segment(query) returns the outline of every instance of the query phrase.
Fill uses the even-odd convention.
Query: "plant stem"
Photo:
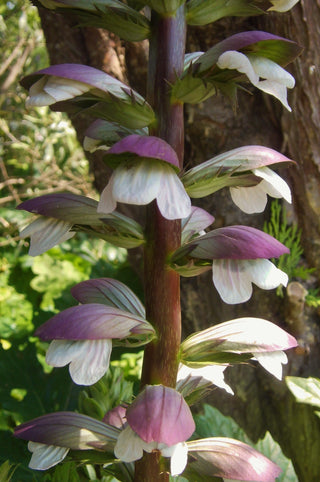
[[[146,228],[146,235],[147,241],[144,254],[145,278],[146,316],[155,328],[158,336],[156,341],[148,344],[145,350],[142,374],[141,387],[147,384],[161,384],[175,388],[178,363],[178,354],[181,338],[180,276],[172,270],[168,269],[167,260],[169,254],[180,246],[181,234],[181,220],[170,221],[163,218],[155,202],[147,207]],[[155,110],[158,122],[150,134],[160,137],[170,144],[177,153],[181,168],[183,163],[184,137],[183,104],[179,103],[172,103],[170,99],[170,85],[182,71],[184,58],[186,29],[184,10],[183,5],[173,17],[162,17],[156,14],[152,15],[152,37],[150,41],[149,69],[148,82],[148,101]],[[168,480],[169,476],[160,465],[159,456],[155,454],[146,454],[136,465],[135,480],[141,482],[162,482]]]

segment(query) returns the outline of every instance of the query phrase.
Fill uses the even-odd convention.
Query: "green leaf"
[[[306,404],[314,406],[320,408],[320,380],[312,377],[307,378],[288,376],[285,379],[287,386],[294,396],[297,402]]]
[[[242,16],[259,15],[265,13],[261,9],[254,5],[254,1],[246,0],[190,0],[187,4],[187,16],[186,14],[187,23],[191,25],[206,25],[228,16]]]

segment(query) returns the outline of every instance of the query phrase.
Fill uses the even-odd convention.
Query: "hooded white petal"
[[[56,102],[54,97],[44,91],[44,87],[47,81],[47,77],[43,76],[29,88],[29,96],[26,101],[26,107],[32,107],[47,106],[52,104]]]
[[[53,340],[49,346],[46,356],[46,361],[50,366],[61,367],[70,363],[69,368],[70,375],[74,383],[81,385],[91,385],[97,382],[106,372],[109,366],[110,357],[112,349],[112,340],[80,340],[76,341],[64,340]]]
[[[54,98],[55,102],[67,100],[81,95],[86,92],[92,88],[91,86],[85,83],[66,78],[59,77],[53,76],[49,76],[44,86],[44,91]]]
[[[162,456],[166,457],[170,457],[170,471],[172,476],[176,476],[182,473],[187,465],[188,455],[188,445],[184,442],[179,443],[169,447],[165,447],[161,448],[161,452]],[[159,449],[161,447],[159,444]]]
[[[245,74],[253,85],[257,84],[259,80],[259,76],[255,71],[250,61],[246,55],[240,52],[236,51],[226,51],[218,58],[217,65],[220,69],[225,69],[236,70],[241,73]]]
[[[287,101],[287,88],[293,88],[295,84],[295,80],[293,76],[276,63],[267,58],[250,55],[249,59],[255,72],[256,72],[258,76],[266,80],[259,81],[256,85],[256,87],[265,92],[274,96],[290,111],[292,111]]]
[[[28,445],[29,451],[33,453],[29,465],[30,469],[42,470],[46,470],[62,461],[66,456],[69,450],[69,448],[60,447],[38,443],[33,442],[29,440]]]
[[[161,179],[163,171],[163,167],[160,162],[155,162],[148,160],[140,160],[133,163],[124,163],[117,167],[113,175],[112,193],[115,200],[124,203],[140,205],[144,205],[149,203],[156,198],[159,192]]]
[[[232,304],[242,303],[250,299],[252,292],[252,288],[251,277],[246,271],[241,260],[213,260],[212,268],[213,278],[213,282],[220,296],[225,303]]]
[[[262,182],[261,182],[255,186],[245,187],[230,187],[230,192],[232,200],[242,211],[248,214],[258,213],[263,212],[266,206],[267,202],[267,196],[265,190],[263,186],[261,186]]]
[[[144,443],[140,437],[133,431],[128,424],[121,432],[118,437],[114,450],[115,456],[122,461],[127,463],[135,461],[140,459],[143,455],[143,451]]]
[[[264,259],[258,259],[256,260],[245,260],[241,262],[244,264],[246,270],[250,275],[253,283],[257,285],[259,288],[268,290],[269,289],[274,289],[280,285],[287,286],[288,280],[287,274],[277,268],[270,260]]]
[[[293,6],[297,4],[299,0],[270,0],[273,6],[268,9],[268,11],[286,12],[287,11],[294,7]]]
[[[23,238],[30,236],[30,241],[29,256],[35,256],[40,255],[55,246],[71,238],[75,235],[75,232],[70,231],[72,224],[64,221],[48,217],[41,216],[34,221],[20,232],[20,236]]]
[[[233,202],[244,212],[248,214],[263,212],[267,203],[267,194],[275,198],[284,198],[287,202],[291,203],[291,192],[288,184],[276,173],[267,167],[263,167],[258,169],[253,169],[252,172],[258,177],[262,178],[261,182],[255,186],[245,187],[230,187],[230,192]]]
[[[172,220],[185,218],[191,214],[191,201],[182,183],[173,169],[170,166],[162,165],[162,175],[160,189],[157,198],[157,202],[160,212],[166,219],[170,219]]]
[[[252,84],[261,90],[276,97],[290,112],[291,109],[287,101],[287,88],[293,88],[295,84],[295,80],[293,76],[277,64],[269,59],[252,55],[247,56],[240,52],[236,51],[225,51],[218,59],[217,66],[222,69],[228,69],[235,70],[246,75]],[[266,79],[264,80],[259,80],[259,78]]]
[[[268,353],[255,353],[254,359],[256,359],[262,367],[277,378],[277,379],[282,380],[282,373],[283,369],[282,365],[287,364],[288,360],[287,355],[282,351],[275,351]]]
[[[214,260],[212,265],[213,277],[213,282],[223,301],[229,304],[235,304],[244,302],[250,299],[252,292],[252,283],[263,289],[273,289],[280,285],[286,286],[288,281],[288,276],[283,272],[274,266],[271,261],[264,259],[257,259],[253,260]]]
[[[225,383],[224,376],[224,372],[227,366],[221,365],[209,365],[204,367],[198,368],[192,368],[180,363],[177,378],[177,382],[185,379],[189,379],[193,377],[198,377],[202,378],[201,383],[200,381],[199,386],[207,384],[209,382],[227,391],[229,394],[234,395],[233,391],[229,385]]]
[[[258,186],[263,189],[264,189],[266,193],[275,198],[284,198],[287,202],[291,203],[292,201],[291,192],[290,188],[286,182],[275,172],[271,169],[267,167],[263,167],[258,169],[253,169],[253,173],[258,177],[261,177],[263,180]]]

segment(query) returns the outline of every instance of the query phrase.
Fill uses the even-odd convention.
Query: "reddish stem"
[[[181,234],[181,220],[170,221],[162,217],[154,201],[147,209],[146,235],[147,239],[144,258],[145,268],[145,282],[146,316],[156,329],[158,337],[156,341],[146,346],[142,373],[141,388],[146,384],[161,384],[175,388],[178,363],[178,355],[181,339],[180,281],[178,274],[172,270],[168,269],[167,263],[168,255],[180,246]],[[158,122],[151,134],[162,138],[174,148],[178,156],[181,168],[183,163],[184,139],[183,105],[179,103],[172,103],[170,99],[170,85],[182,71],[184,58],[186,27],[183,5],[174,17],[163,17],[153,14],[152,19],[152,37],[150,41],[150,52],[148,86],[148,100],[156,112]],[[136,463],[135,481],[144,482],[163,482],[169,480],[168,473],[164,472],[161,466],[161,459],[155,454],[145,454],[142,460]]]

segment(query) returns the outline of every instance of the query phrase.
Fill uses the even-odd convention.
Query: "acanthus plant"
[[[207,196],[225,187],[229,188],[233,201],[245,212],[263,212],[268,195],[291,201],[290,187],[271,169],[278,164],[293,162],[281,154],[264,146],[243,146],[222,154],[184,172],[183,103],[200,103],[220,90],[235,103],[237,88],[248,81],[259,89],[276,97],[288,110],[287,89],[294,87],[294,78],[283,68],[302,51],[294,42],[265,32],[255,31],[239,33],[215,45],[205,53],[195,52],[185,55],[186,24],[203,25],[226,16],[259,15],[271,10],[286,11],[295,5],[293,0],[250,1],[168,0],[142,2],[151,10],[151,18],[118,0],[40,0],[44,7],[75,16],[85,25],[104,27],[129,41],[150,40],[147,100],[126,85],[94,68],[76,64],[54,65],[26,77],[21,84],[29,90],[29,106],[51,105],[53,109],[74,113],[87,112],[96,119],[86,132],[85,148],[105,150],[105,160],[114,170],[98,201],[65,193],[48,195],[24,202],[19,208],[40,216],[21,233],[31,237],[30,255],[35,256],[82,231],[128,249],[141,246],[144,251],[145,307],[127,286],[109,278],[90,280],[73,287],[72,294],[80,304],[56,315],[37,329],[36,335],[50,343],[46,361],[54,366],[68,365],[74,382],[83,385],[93,384],[107,372],[112,346],[145,346],[140,392],[131,403],[116,407],[100,421],[76,413],[60,412],[42,416],[17,427],[15,436],[28,440],[32,454],[31,468],[44,470],[62,461],[71,450],[98,450],[106,454],[105,463],[122,463],[127,467],[125,480],[158,481],[181,474],[192,482],[199,473],[208,480],[219,477],[253,481],[274,481],[281,469],[246,444],[220,437],[190,441],[195,425],[188,404],[201,398],[213,383],[233,393],[223,378],[224,368],[237,363],[256,361],[278,378],[282,378],[282,366],[287,360],[284,351],[298,344],[293,337],[267,320],[245,317],[229,321],[192,335],[181,343],[180,276],[196,276],[212,268],[213,282],[225,303],[242,303],[251,297],[253,282],[264,290],[287,284],[287,275],[276,268],[270,260],[289,251],[280,242],[256,229],[244,226],[228,226],[204,232],[214,221],[212,214],[191,205],[191,199]],[[147,205],[145,226],[117,212],[117,203]]]

